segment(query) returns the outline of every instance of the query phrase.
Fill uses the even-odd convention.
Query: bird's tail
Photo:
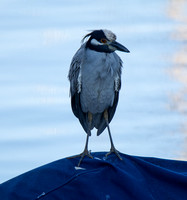
[[[97,129],[98,129],[97,132],[97,136],[98,136],[103,132],[107,125],[104,118],[103,113],[96,113],[98,114],[94,114],[93,117],[93,121],[92,125]]]

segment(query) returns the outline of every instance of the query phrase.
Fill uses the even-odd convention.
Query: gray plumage
[[[76,53],[72,60],[68,77],[70,81],[70,90],[71,98],[73,98],[73,104],[75,103],[77,105],[72,105],[74,113],[79,119],[85,131],[87,132],[88,126],[88,121],[84,113],[90,112],[93,114],[93,118],[91,126],[91,129],[98,128],[97,135],[101,134],[106,127],[106,124],[103,117],[102,117],[104,110],[109,109],[109,122],[111,121],[115,111],[118,101],[118,94],[120,89],[121,83],[121,72],[122,62],[119,56],[115,52],[109,53],[99,52],[88,49],[85,48],[86,44],[85,42]],[[79,100],[74,100],[74,98],[79,98]],[[83,113],[79,116],[78,116],[80,112]]]
[[[125,52],[129,52],[129,50],[125,47],[116,41],[116,37],[115,34],[108,30],[96,30],[86,35],[83,39],[88,38],[88,40],[83,44],[81,46],[74,56],[71,63],[69,72],[68,76],[70,83],[71,104],[74,115],[78,118],[82,126],[87,134],[86,144],[83,152],[78,155],[72,157],[81,157],[78,166],[80,166],[82,159],[86,156],[93,158],[88,150],[88,141],[91,134],[91,130],[95,127],[97,130],[97,135],[100,135],[104,130],[107,127],[111,144],[110,152],[105,155],[107,156],[111,154],[111,153],[115,153],[119,159],[122,159],[114,146],[109,125],[114,115],[118,102],[119,92],[121,85],[121,75],[122,61],[118,55],[113,51],[117,50]]]

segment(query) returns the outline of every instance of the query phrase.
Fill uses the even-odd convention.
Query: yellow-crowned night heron
[[[83,39],[83,43],[87,37],[88,39],[80,48],[76,53],[73,58],[71,63],[68,77],[70,82],[71,105],[74,114],[79,120],[83,128],[87,134],[86,144],[83,153],[73,157],[81,157],[78,165],[79,167],[82,160],[85,156],[92,158],[91,154],[88,150],[88,144],[89,136],[91,136],[91,130],[95,127],[97,130],[97,135],[100,135],[104,130],[107,126],[111,144],[110,152],[105,155],[107,156],[112,153],[115,153],[119,159],[122,159],[118,152],[114,146],[110,130],[109,125],[114,115],[118,102],[119,92],[121,85],[121,74],[122,62],[120,58],[114,51],[117,50],[125,52],[130,52],[127,48],[117,42],[116,41],[116,35],[108,30],[96,30],[86,35]]]

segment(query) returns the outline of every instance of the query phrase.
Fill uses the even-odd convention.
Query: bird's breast
[[[104,57],[98,58],[94,60],[94,61],[90,59],[88,62],[83,63],[81,70],[81,83],[82,81],[81,90],[81,103],[82,109],[84,112],[88,112],[88,111],[94,114],[97,113],[101,113],[106,109],[113,104],[114,96],[114,79],[113,74],[108,63],[106,62],[106,58]]]

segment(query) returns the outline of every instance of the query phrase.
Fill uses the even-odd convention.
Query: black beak
[[[126,47],[115,41],[114,41],[110,43],[110,46],[116,50],[117,50],[129,53],[130,52]]]

